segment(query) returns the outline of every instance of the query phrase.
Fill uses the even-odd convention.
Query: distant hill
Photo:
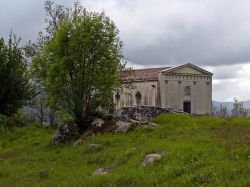
[[[221,104],[223,107],[227,107],[228,110],[231,111],[233,107],[233,102],[223,102],[213,101],[213,105],[217,107],[218,108],[219,108]],[[243,101],[243,104],[245,108],[250,109],[250,100],[246,100],[248,101]]]

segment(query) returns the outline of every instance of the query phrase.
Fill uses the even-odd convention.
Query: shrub
[[[8,128],[9,127],[20,127],[25,125],[26,123],[25,117],[24,116],[22,112],[20,111],[18,111],[18,112],[9,117],[8,117],[4,115],[0,114],[0,126],[1,130],[4,130]]]

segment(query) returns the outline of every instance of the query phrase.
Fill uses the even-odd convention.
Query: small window
[[[188,86],[184,88],[184,94],[187,95],[191,95],[191,86]]]

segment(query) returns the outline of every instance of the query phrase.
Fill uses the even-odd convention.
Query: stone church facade
[[[128,88],[118,89],[114,94],[113,98],[115,102],[116,110],[122,107],[139,106],[143,105],[150,106],[157,106],[165,108],[171,108],[177,110],[183,111],[192,114],[203,115],[207,114],[211,114],[212,106],[212,73],[190,63],[174,67],[170,67],[156,68],[132,70],[131,72],[127,71],[122,72],[121,75],[124,82],[132,81],[132,88]]]

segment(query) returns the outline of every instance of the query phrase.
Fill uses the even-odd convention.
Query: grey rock
[[[146,166],[151,164],[155,162],[156,161],[160,160],[162,157],[162,155],[160,154],[155,153],[153,154],[146,155],[142,163],[143,166]]]
[[[117,117],[118,117],[122,116],[124,111],[122,110],[124,109],[118,109],[114,112],[114,116]]]
[[[101,145],[97,144],[89,144],[88,147],[90,150],[99,150],[101,147]]]
[[[143,121],[144,119],[142,115],[142,114],[137,111],[136,111],[132,117],[134,120],[139,121]]]
[[[116,122],[117,127],[115,131],[115,132],[119,132],[126,133],[131,127],[132,123],[131,122],[121,121],[120,120]]]
[[[84,141],[80,139],[76,141],[73,145],[74,146],[78,146],[84,143]]]
[[[159,125],[153,122],[148,122],[148,125],[152,127],[157,127]]]
[[[104,125],[104,120],[100,118],[96,118],[92,123],[91,126],[96,127],[94,128],[101,127],[102,127],[103,123]]]
[[[111,171],[112,173],[112,169],[110,168],[100,168],[96,170],[93,174],[94,175],[101,175],[101,176],[109,174]]]

